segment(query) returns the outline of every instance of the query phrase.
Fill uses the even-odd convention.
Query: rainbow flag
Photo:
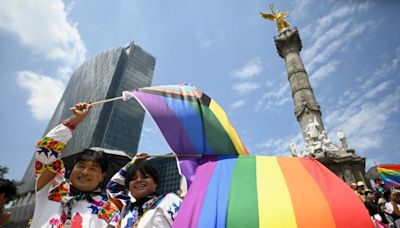
[[[176,228],[203,227],[294,227],[302,228],[319,227],[342,227],[363,228],[374,227],[367,210],[362,202],[354,192],[340,179],[315,159],[306,158],[273,157],[265,156],[221,156],[212,158],[197,167],[195,179],[172,226]]]
[[[389,165],[378,165],[376,168],[379,174],[381,175],[385,188],[398,187],[400,187],[400,164],[391,164]]]
[[[227,155],[231,154],[240,155],[247,155],[248,152],[242,143],[237,133],[231,124],[222,108],[216,102],[194,86],[189,84],[180,84],[178,85],[168,85],[140,88],[129,92],[142,106],[146,111],[153,118],[172,150],[177,154],[194,154],[217,155]]]

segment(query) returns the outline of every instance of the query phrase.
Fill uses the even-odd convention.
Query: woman
[[[120,209],[122,218],[121,227],[171,227],[174,220],[183,200],[173,193],[161,195],[157,194],[156,190],[159,183],[159,175],[155,168],[154,168],[145,161],[150,156],[142,153],[137,155],[113,176],[107,186],[107,192],[111,200]]]

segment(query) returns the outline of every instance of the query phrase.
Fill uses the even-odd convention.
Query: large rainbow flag
[[[320,227],[363,228],[374,227],[367,210],[362,202],[354,192],[340,179],[315,159],[306,158],[273,157],[263,156],[227,156],[210,159],[197,167],[196,178],[192,184],[175,221],[173,227],[177,228],[202,227],[206,228],[213,227],[290,227],[307,228]]]
[[[178,154],[199,154],[206,155],[199,159],[180,159],[180,167],[183,174],[191,185],[173,226],[177,228],[202,227],[297,227],[301,228],[318,227],[373,227],[369,214],[362,202],[354,192],[340,179],[314,159],[304,158],[293,158],[258,156],[249,156],[237,133],[230,123],[225,113],[219,105],[212,99],[192,85],[186,84],[142,88],[124,93],[128,97],[133,95],[154,120],[173,151]]]
[[[181,84],[177,85],[166,85],[142,88],[136,89],[130,92],[155,121],[172,150],[178,154],[226,155],[230,154],[241,155],[247,155],[248,153],[241,141],[237,133],[231,124],[222,108],[216,102],[194,86],[189,84]]]
[[[400,164],[391,164],[389,165],[378,165],[376,168],[379,174],[381,175],[385,188],[398,187],[400,187]]]

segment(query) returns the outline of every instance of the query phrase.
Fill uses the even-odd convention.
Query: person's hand
[[[1,226],[9,222],[12,214],[8,212],[5,212],[1,214],[0,217],[0,226]]]
[[[133,164],[137,164],[143,162],[148,158],[149,158],[149,155],[145,153],[138,153],[132,158],[131,163]]]
[[[86,102],[88,103],[83,102],[75,104],[71,109],[72,113],[73,111],[73,116],[69,118],[71,124],[75,126],[79,124],[88,114],[92,106],[92,104],[91,106],[92,101]]]

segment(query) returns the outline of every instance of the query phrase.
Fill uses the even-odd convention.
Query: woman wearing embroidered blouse
[[[159,175],[155,168],[154,168],[145,161],[149,156],[143,153],[139,153],[132,160],[132,161],[128,163],[113,176],[107,186],[107,192],[110,200],[120,209],[122,218],[121,228],[132,227],[171,227],[172,224],[182,203],[182,199],[175,194],[171,193],[160,195],[156,193],[156,189],[159,183]]]

